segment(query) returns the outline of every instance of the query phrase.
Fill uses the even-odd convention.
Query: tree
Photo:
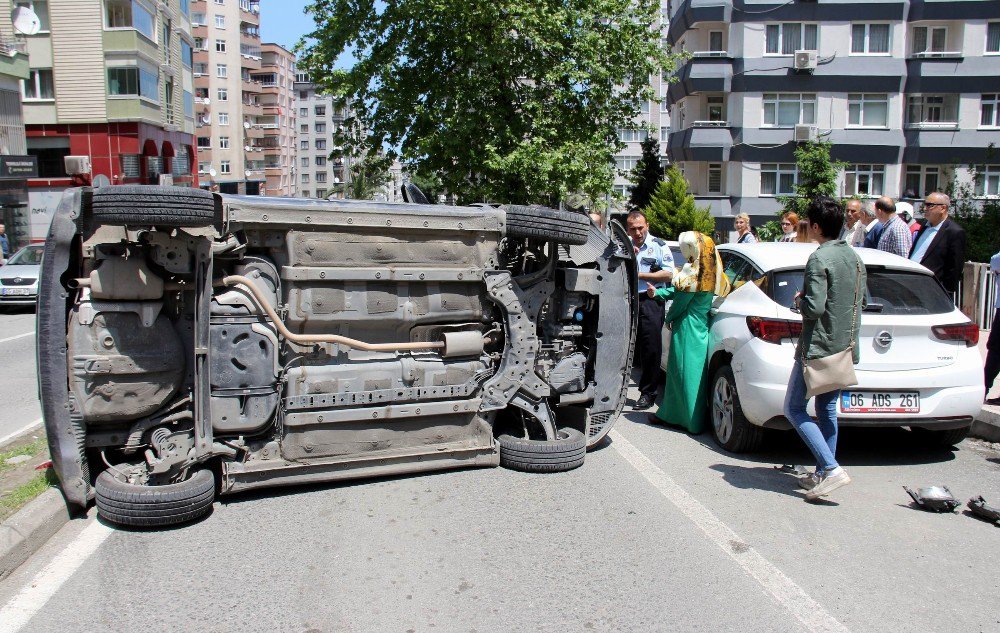
[[[350,168],[350,178],[345,182],[334,185],[331,191],[339,193],[345,198],[359,200],[371,200],[391,179],[389,172],[389,161],[386,156],[375,154],[369,154],[354,161]],[[332,158],[340,155],[335,152]]]
[[[315,0],[307,8],[316,26],[298,45],[299,66],[312,80],[339,98],[352,100],[356,137],[347,140],[370,151],[385,148],[390,159],[398,156],[409,173],[421,173],[440,180],[444,189],[465,200],[552,204],[569,192],[581,192],[602,201],[613,187],[613,154],[621,149],[616,130],[633,126],[642,102],[656,98],[649,85],[649,75],[673,72],[675,60],[660,47],[659,0],[567,0],[559,3],[536,0],[396,0],[351,2],[347,0]],[[350,70],[334,69],[334,62],[347,50],[357,61]]]
[[[652,234],[667,240],[676,240],[681,232],[694,230],[711,236],[715,227],[715,221],[708,208],[698,208],[695,204],[694,196],[688,193],[686,180],[676,167],[672,166],[666,171],[666,180],[660,182],[648,205],[644,210]]]
[[[628,203],[629,209],[640,209],[646,207],[663,178],[663,170],[660,163],[659,141],[650,133],[642,143],[642,156],[632,175],[635,185],[630,188],[630,198]]]
[[[997,252],[1000,232],[1000,201],[994,198],[984,197],[982,189],[983,177],[978,166],[970,166],[970,180],[963,182],[953,179],[945,186],[945,192],[951,197],[952,201],[949,217],[962,227],[966,233],[966,260],[976,262],[989,262],[991,257]],[[995,160],[996,152],[991,143],[987,151],[987,161]]]

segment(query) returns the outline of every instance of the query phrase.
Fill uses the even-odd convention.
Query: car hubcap
[[[732,432],[733,424],[733,405],[732,390],[728,382],[725,378],[720,377],[717,381],[713,393],[713,422],[716,434],[720,441],[727,442]]]

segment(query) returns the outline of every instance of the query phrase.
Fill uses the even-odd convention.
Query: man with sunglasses
[[[966,251],[966,236],[963,228],[948,218],[950,198],[943,193],[934,192],[927,195],[921,207],[927,223],[915,236],[908,258],[919,263],[931,270],[947,291],[953,294],[957,292],[959,282],[964,267]]]

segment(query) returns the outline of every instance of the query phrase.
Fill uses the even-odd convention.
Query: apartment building
[[[649,134],[655,134],[659,142],[661,164],[665,166],[668,160],[667,143],[668,145],[670,119],[667,98],[668,81],[661,75],[656,75],[650,78],[651,86],[655,94],[662,98],[660,102],[648,101],[640,104],[640,113],[634,127],[618,129],[618,137],[626,145],[614,158],[616,166],[615,180],[613,186],[614,192],[626,202],[629,197],[629,187],[633,185],[631,175],[642,156],[641,143],[646,140]],[[660,25],[663,46],[668,48],[667,37],[669,22],[669,0],[661,0]],[[619,208],[625,209],[622,203]]]
[[[777,196],[792,193],[797,176],[793,152],[798,141],[819,138],[833,142],[832,156],[848,165],[839,175],[838,192],[844,196],[920,197],[952,180],[973,184],[978,195],[1000,195],[1000,157],[988,148],[1000,144],[1000,3],[993,0],[875,0],[856,2],[799,0],[782,4],[725,0],[686,0],[673,4],[668,39],[673,49],[691,54],[667,92],[671,118],[668,147],[672,161],[679,165],[700,205],[709,205],[723,230],[732,226],[724,220],[742,211],[769,220],[780,207]]]
[[[65,187],[97,179],[116,184],[172,182],[179,185],[196,185],[197,179],[192,170],[195,153],[192,133],[194,129],[192,59],[192,42],[189,0],[101,0],[17,0],[14,4],[31,9],[37,16],[41,28],[33,35],[17,35],[28,55],[29,75],[20,85],[26,138],[26,152],[38,161],[38,177],[29,179],[29,198],[32,211],[32,239],[44,238],[49,216]],[[65,171],[65,156],[89,157],[90,171],[73,176]],[[0,33],[5,38],[15,37],[7,10],[0,13]]]
[[[293,90],[295,71],[295,56],[280,45],[265,42],[262,46],[262,62],[261,73],[251,73],[251,79],[262,86],[259,101],[262,113],[249,117],[253,128],[263,130],[263,137],[251,144],[251,152],[263,151],[263,160],[255,159],[248,163],[248,169],[256,173],[265,173],[267,187],[260,192],[275,196],[295,196],[296,121],[295,98]]]
[[[28,200],[27,179],[37,176],[37,162],[33,156],[26,155],[26,138],[21,101],[21,82],[28,79],[30,75],[29,63],[24,39],[1,35],[0,40],[0,222],[5,225],[11,253],[30,240],[30,225],[31,215]]]
[[[255,127],[256,117],[263,114],[262,95],[263,85],[252,76],[262,70],[262,52],[259,29],[259,3],[255,0],[191,0],[191,19],[194,42],[194,80],[199,179],[202,187],[223,193],[258,195],[266,183],[264,147],[260,142],[265,136],[263,128]]]
[[[345,186],[350,183],[352,160],[350,156],[331,155],[341,147],[337,145],[337,133],[342,131],[349,114],[350,108],[338,108],[332,95],[321,94],[316,85],[311,83],[306,73],[297,73],[294,88],[298,135],[297,195],[301,197],[326,198],[331,195],[342,199]]]

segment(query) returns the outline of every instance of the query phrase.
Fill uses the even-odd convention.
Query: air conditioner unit
[[[68,175],[83,175],[91,173],[91,161],[89,156],[84,155],[74,156],[64,156],[64,164],[65,170]]]
[[[802,71],[811,71],[816,69],[818,60],[817,51],[805,50],[797,50],[794,54],[794,69]]]
[[[818,138],[818,127],[814,125],[802,124],[797,124],[794,129],[794,142],[801,142],[816,141]]]
[[[172,174],[159,174],[158,184],[161,186],[173,186],[173,178]]]

